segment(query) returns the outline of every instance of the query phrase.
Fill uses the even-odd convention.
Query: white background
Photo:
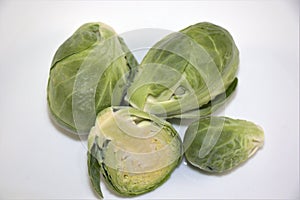
[[[262,126],[265,131],[265,145],[255,156],[240,167],[224,176],[207,175],[191,168],[183,163],[174,172],[169,180],[153,192],[137,197],[147,199],[156,198],[181,199],[299,199],[299,2],[286,0],[278,1],[224,1],[217,1],[166,2],[152,1],[141,2],[115,1],[110,2],[98,1],[40,1],[22,2],[0,1],[0,138],[0,199],[96,199],[89,182],[87,171],[85,141],[81,142],[77,137],[56,128],[51,122],[47,113],[46,92],[47,79],[52,58],[59,45],[65,40],[81,25],[86,22],[101,21],[107,23],[120,33],[142,28],[159,28],[176,31],[198,22],[207,21],[223,26],[232,34],[240,51],[239,85],[236,94],[225,110],[225,114],[231,117],[251,120]],[[109,199],[121,198],[110,192],[103,183],[102,186],[104,196]],[[138,42],[143,39],[137,37]]]

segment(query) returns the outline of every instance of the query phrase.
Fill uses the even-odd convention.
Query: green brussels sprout
[[[196,24],[188,27],[178,32],[170,34],[158,42],[151,48],[142,61],[139,67],[133,82],[129,88],[125,98],[132,106],[161,117],[172,118],[191,118],[209,115],[219,107],[222,106],[235,89],[237,85],[236,73],[238,68],[239,60],[239,52],[230,33],[220,26],[205,22]]]
[[[97,116],[95,126],[92,128],[88,138],[88,164],[90,180],[97,193],[102,197],[101,189],[99,184],[100,180],[100,172],[108,185],[119,194],[125,196],[132,196],[142,194],[153,190],[159,186],[168,179],[172,172],[180,162],[182,157],[182,145],[180,137],[173,127],[167,122],[157,117],[131,107],[109,107],[100,112]]]
[[[255,153],[259,148],[263,146],[264,138],[264,132],[260,127],[249,121],[233,119],[226,117],[208,117],[192,123],[188,128],[185,134],[183,145],[185,150],[185,156],[188,162],[197,167],[205,171],[215,173],[221,173],[229,170],[237,166],[245,161]]]
[[[59,47],[53,59],[50,70],[47,92],[47,99],[50,112],[56,122],[69,130],[78,134],[83,134],[87,133],[93,125],[98,112],[112,105],[119,105],[124,97],[128,81],[133,75],[134,68],[137,64],[135,59],[128,49],[122,38],[118,37],[112,28],[102,23],[88,23],[83,25],[69,38]]]

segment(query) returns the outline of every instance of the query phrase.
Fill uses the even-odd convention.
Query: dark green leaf
[[[95,191],[101,199],[103,199],[103,195],[100,186],[100,166],[97,159],[95,157],[98,153],[99,150],[96,144],[94,144],[91,149],[91,152],[88,152],[87,157],[88,155],[88,171],[90,179],[90,180]]]

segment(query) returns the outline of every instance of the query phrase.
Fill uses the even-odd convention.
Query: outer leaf
[[[103,195],[100,186],[100,166],[97,159],[96,160],[96,155],[97,155],[99,150],[96,144],[94,144],[91,149],[91,150],[92,151],[87,153],[88,159],[88,171],[90,179],[90,180],[95,191],[101,199],[103,199]]]
[[[196,121],[189,126],[185,134],[184,140],[185,156],[189,163],[205,171],[213,173],[221,173],[229,170],[239,165],[244,162],[256,152],[259,148],[263,146],[264,136],[263,130],[260,127],[249,121],[232,119],[227,117],[209,117]]]
[[[189,116],[189,112],[201,109],[202,106],[209,104],[220,104],[225,102],[225,92],[230,85],[236,86],[234,81],[239,61],[239,52],[229,32],[223,28],[210,23],[199,23],[182,30],[177,33],[173,33],[167,36],[153,46],[145,56],[139,68],[133,83],[129,88],[126,98],[132,106],[157,115],[168,118]],[[211,112],[205,106],[206,111],[199,114],[206,114]],[[223,97],[223,100],[214,100],[218,95],[218,98]],[[212,105],[216,109],[218,106]]]
[[[61,45],[55,54],[54,58],[53,59],[51,67],[54,67],[57,62],[72,55],[83,51],[89,48],[93,45],[102,37],[99,32],[99,24],[93,23],[87,23],[79,28],[76,32]]]
[[[112,105],[120,105],[124,96],[125,90],[133,76],[135,66],[138,64],[122,39],[118,37],[112,29],[106,25],[101,23],[89,23],[82,26],[65,42],[60,46],[55,55],[52,64],[48,83],[47,98],[50,111],[55,120],[65,128],[79,134],[87,134],[94,122],[98,112]]]
[[[226,92],[219,95],[214,99],[208,103],[200,107],[200,109],[193,110],[186,113],[184,113],[180,115],[174,116],[174,118],[198,118],[202,116],[207,116],[211,114],[219,108],[223,106],[228,100],[235,90],[237,86],[238,80],[236,77],[234,80],[227,89]]]

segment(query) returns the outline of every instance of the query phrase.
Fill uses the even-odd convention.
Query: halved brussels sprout
[[[88,140],[88,163],[90,179],[96,192],[101,196],[102,195],[99,183],[100,179],[100,171],[103,176],[110,187],[118,193],[125,196],[130,196],[142,194],[153,190],[167,180],[171,173],[181,161],[182,153],[182,145],[180,137],[173,127],[168,122],[149,114],[130,107],[111,107],[103,110],[97,117],[95,125],[91,130]]]
[[[87,133],[93,125],[98,112],[112,105],[119,105],[123,98],[125,89],[128,82],[132,75],[133,69],[137,64],[136,60],[129,51],[122,38],[118,37],[112,28],[102,23],[88,23],[83,25],[68,39],[59,47],[52,61],[49,78],[47,92],[48,103],[50,112],[56,121],[65,128],[79,134],[83,134]]]
[[[249,121],[233,119],[226,117],[208,117],[192,123],[188,128],[185,134],[183,145],[185,150],[185,156],[189,163],[205,171],[213,173],[219,173],[227,171],[239,165],[253,155],[259,148],[263,146],[264,138],[264,132],[260,127]]]
[[[129,88],[126,99],[132,106],[159,116],[169,118],[190,118],[208,115],[224,104],[225,100],[232,94],[236,87],[237,83],[237,78],[235,78],[239,62],[239,52],[229,32],[219,26],[209,23],[199,23],[188,27],[178,32],[170,34],[155,44],[149,51],[144,58],[140,66],[132,84]]]

